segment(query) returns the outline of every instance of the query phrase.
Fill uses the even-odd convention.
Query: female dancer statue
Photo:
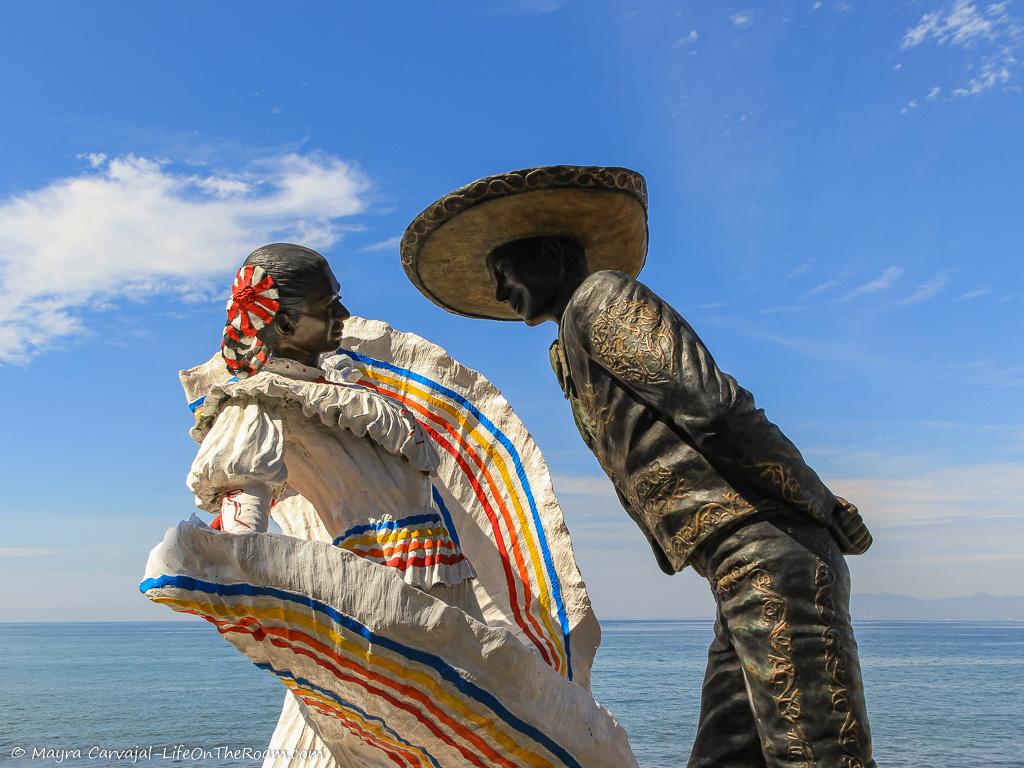
[[[235,277],[222,344],[221,375],[210,378],[210,368],[183,374],[187,385],[204,379],[192,435],[202,443],[187,479],[201,509],[217,515],[211,527],[194,518],[172,530],[151,554],[141,589],[150,599],[204,617],[257,665],[277,675],[289,689],[267,765],[547,766],[635,765],[624,732],[585,690],[596,638],[591,616],[563,527],[549,538],[529,480],[519,452],[495,423],[461,394],[405,367],[357,352],[321,368],[321,360],[344,340],[349,313],[340,300],[338,282],[323,256],[297,245],[277,244],[254,250]],[[436,362],[441,351],[425,342],[353,319],[364,330],[363,351],[390,344],[387,356],[409,360],[401,345],[410,343]],[[504,436],[515,476],[504,470],[504,458],[479,435],[489,428]],[[474,392],[485,391],[449,358],[443,363]],[[461,399],[472,420],[445,404]],[[570,682],[572,648],[576,648],[577,684]],[[286,535],[266,533],[272,517]],[[470,561],[479,559],[480,584]],[[508,407],[488,392],[489,403]]]

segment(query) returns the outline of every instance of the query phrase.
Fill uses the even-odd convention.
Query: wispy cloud
[[[937,274],[927,281],[917,286],[911,294],[896,303],[903,305],[910,305],[920,303],[936,296],[945,286],[948,282],[951,273],[947,270]]]
[[[957,297],[956,301],[969,301],[977,299],[990,294],[992,290],[986,287],[977,287]]]
[[[841,301],[848,301],[857,297],[886,290],[894,285],[904,272],[904,268],[897,266],[891,266],[884,271],[879,277],[854,289],[842,297]]]
[[[768,328],[763,324],[752,324],[730,316],[708,317],[701,321],[706,324],[729,328],[746,337],[768,342],[794,351],[813,360],[850,364],[878,366],[880,360],[877,351],[867,352],[846,341],[840,340],[825,341],[781,333]]]
[[[373,252],[396,251],[400,245],[402,237],[400,235],[367,245],[359,249],[361,252]]]
[[[1024,41],[1024,26],[1008,12],[1009,2],[990,3],[980,7],[969,0],[952,0],[936,10],[924,14],[918,23],[906,31],[901,42],[901,49],[908,50],[929,42],[939,46],[956,47],[968,52],[965,68],[970,77],[950,90],[951,98],[979,95],[1011,82],[1019,65],[1016,54]],[[931,101],[937,100],[940,90],[934,86],[926,98]]]
[[[754,12],[751,10],[744,10],[734,13],[729,17],[732,24],[739,28],[748,28],[754,24]]]
[[[985,359],[950,367],[954,376],[969,384],[1002,387],[1019,387],[1024,386],[1024,365],[1007,364]]]
[[[695,29],[690,31],[687,35],[678,39],[674,45],[675,48],[686,48],[691,46],[699,40],[699,34]]]
[[[103,153],[81,153],[76,156],[78,159],[87,161],[91,167],[96,168],[101,166],[107,161],[107,155]]]
[[[566,0],[499,0],[492,5],[493,10],[499,13],[518,13],[532,15],[540,15],[550,13],[558,10],[565,5]]]
[[[832,289],[840,284],[838,280],[834,279],[831,279],[817,285],[806,292],[802,298],[802,300],[806,300],[812,298]]]
[[[973,45],[981,38],[991,39],[996,31],[993,19],[978,11],[977,6],[968,0],[955,0],[941,9],[926,13],[917,25],[907,30],[901,43],[903,49],[914,47],[931,38],[942,44],[951,43],[955,45]],[[994,16],[1005,17],[1005,4],[991,5],[989,11]]]
[[[1024,495],[1024,475],[1017,464],[984,464],[944,466],[921,472],[909,472],[897,478],[870,475],[824,478],[829,488],[857,505],[871,527],[916,526],[936,522],[983,517],[1024,519],[1024,508],[1019,501]],[[603,515],[621,512],[610,481],[603,475],[589,476],[560,476],[553,478],[557,495],[586,497],[601,509]]]
[[[935,521],[984,517],[1003,517],[1024,518],[1024,509],[1020,502],[1024,489],[1024,475],[1017,464],[986,464],[945,467],[896,479],[871,477],[853,478],[833,478],[828,481],[833,490],[854,502],[876,526],[927,524]]]
[[[208,286],[210,279],[228,272],[254,247],[273,240],[295,240],[316,248],[328,248],[342,236],[342,218],[364,211],[368,181],[356,167],[331,155],[287,153],[263,157],[235,171],[197,173],[194,168],[180,169],[167,161],[129,155],[108,159],[99,152],[86,156],[89,170],[57,179],[41,187],[0,201],[0,288],[5,298],[0,310],[0,362],[23,362],[59,339],[84,332],[83,312],[115,305],[126,298],[141,299],[164,292],[185,295]]]
[[[790,272],[788,276],[789,279],[795,278],[804,273],[815,263],[815,259],[810,259],[801,263]]]
[[[857,504],[876,540],[867,557],[851,559],[855,585],[863,591],[886,591],[897,578],[908,593],[934,597],[944,597],[989,589],[992,583],[1013,583],[1024,542],[1024,510],[1019,502],[1024,492],[1024,475],[1014,463],[935,467],[932,461],[921,462],[931,468],[905,471],[894,478],[890,472],[823,477],[830,488]],[[650,558],[605,476],[579,477],[558,476],[553,479],[581,560],[594,559],[597,570],[602,559],[595,554],[614,549],[619,559],[634,551],[638,566]],[[901,456],[882,457],[887,468],[901,463]],[[972,560],[959,570],[952,566],[960,556]],[[627,595],[621,595],[624,604],[635,605]]]

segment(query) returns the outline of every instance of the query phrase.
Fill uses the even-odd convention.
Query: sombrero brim
[[[498,246],[516,239],[546,235],[572,237],[585,248],[589,271],[618,270],[637,276],[645,261],[648,240],[646,183],[640,174],[624,168],[552,166],[510,172],[477,180],[439,199],[416,217],[406,230],[401,243],[402,262],[409,279],[430,300],[448,311],[469,317],[508,320],[519,320],[508,305],[495,300],[495,281],[486,266],[486,255]]]

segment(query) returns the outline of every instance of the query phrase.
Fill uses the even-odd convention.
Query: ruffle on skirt
[[[459,546],[453,539],[440,515],[430,507],[417,513],[399,518],[389,515],[352,527],[333,540],[335,545],[363,558],[397,571],[406,584],[428,590],[440,586],[454,586],[475,577],[475,572]]]
[[[508,631],[486,626],[463,611],[403,582],[397,574],[325,542],[265,534],[228,534],[213,530],[195,518],[170,529],[151,554],[140,590],[149,598],[178,611],[193,613],[214,624],[223,636],[258,666],[276,675],[303,703],[308,719],[341,765],[476,768],[627,768],[636,764],[623,728],[582,688],[566,680]]]

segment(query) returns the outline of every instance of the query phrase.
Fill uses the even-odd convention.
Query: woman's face
[[[340,284],[328,265],[323,268],[320,288],[312,291],[302,312],[297,316],[282,318],[287,324],[281,330],[275,354],[296,359],[315,359],[324,353],[333,351],[338,347],[343,331],[344,321],[351,315],[340,299]]]

